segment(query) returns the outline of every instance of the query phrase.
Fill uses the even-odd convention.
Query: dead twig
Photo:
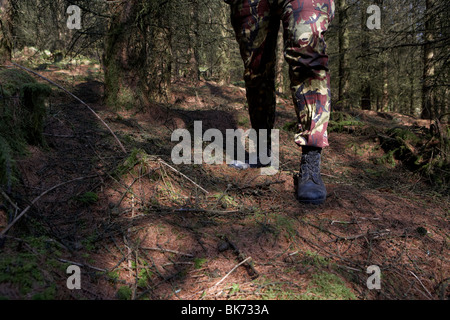
[[[18,211],[20,211],[20,209],[10,198],[3,190],[1,193],[4,198]]]
[[[420,284],[427,293],[428,294],[430,299],[433,300],[433,297],[426,287],[424,285],[420,279],[411,271],[409,271],[419,282]]]
[[[167,252],[176,254],[191,257],[193,257],[193,255],[191,254],[181,252],[174,250],[166,249],[155,247],[142,247],[139,249],[145,250],[149,250],[163,252]]]
[[[82,177],[73,179],[69,181],[64,182],[54,186],[51,188],[47,190],[42,193],[32,201],[30,205],[25,208],[5,229],[0,233],[0,240],[4,236],[9,229],[17,223],[17,221],[21,219],[35,203],[48,193],[64,185],[77,181],[79,181],[90,178],[97,177],[97,175],[91,175],[93,176]]]
[[[107,270],[105,269],[97,268],[97,267],[86,264],[75,262],[59,258],[57,258],[57,260],[64,263],[68,263],[72,265],[75,265],[81,267],[87,267],[94,270],[102,272],[107,272]]]
[[[245,254],[241,253],[237,246],[226,237],[224,239],[229,246],[233,251],[237,257],[239,262],[240,261],[247,261],[248,259],[249,258],[245,258]],[[259,277],[259,274],[254,267],[252,262],[248,262],[250,263],[246,263],[246,267],[247,271],[252,279],[253,280]]]
[[[160,213],[164,213],[168,214],[173,213],[204,213],[208,215],[227,215],[231,214],[242,213],[242,211],[240,210],[211,210],[199,208],[177,208],[179,209],[169,207],[159,206],[152,206],[147,208],[148,211],[152,211]]]
[[[224,215],[236,213],[240,213],[242,211],[238,210],[230,210],[226,211],[214,210],[209,210],[197,208],[179,208],[181,209],[176,209],[173,211],[178,212],[190,212],[205,213],[213,215]]]
[[[191,179],[173,167],[168,164],[163,160],[159,158],[158,161],[163,164],[165,165],[175,172],[179,174],[186,179],[192,183],[200,189],[205,193],[208,194],[209,192],[202,187]]]
[[[220,280],[214,285],[209,289],[216,287],[217,286],[221,283],[235,270],[240,266],[245,263],[252,258],[249,256],[244,260],[239,263],[235,266]]]
[[[335,224],[333,223],[346,224],[354,224],[358,222],[352,221],[346,221],[332,220],[330,224],[331,225]]]

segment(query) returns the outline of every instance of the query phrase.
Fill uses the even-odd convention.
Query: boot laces
[[[312,180],[317,184],[320,184],[320,153],[316,152],[309,152],[306,154],[302,155],[301,168],[301,178],[303,181],[311,179]]]

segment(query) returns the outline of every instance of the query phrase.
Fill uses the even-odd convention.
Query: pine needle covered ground
[[[209,80],[194,84],[183,81],[175,82],[169,102],[151,106],[151,111],[121,110],[113,111],[102,100],[102,76],[96,64],[50,66],[39,72],[64,86],[92,107],[109,125],[127,149],[127,154],[123,153],[110,133],[82,104],[56,89],[49,98],[42,127],[47,148],[29,145],[27,155],[17,154],[14,161],[20,175],[14,188],[0,196],[0,231],[38,197],[25,216],[9,230],[2,242],[0,264],[0,297],[8,299],[377,299],[441,299],[449,297],[449,231],[448,156],[445,163],[445,135],[434,135],[429,123],[398,114],[356,111],[336,112],[330,124],[330,147],[323,152],[323,175],[329,194],[326,203],[320,206],[302,206],[294,199],[293,176],[298,170],[300,151],[293,143],[291,130],[295,115],[290,100],[279,97],[276,126],[280,131],[280,172],[273,176],[260,176],[258,170],[235,171],[226,165],[174,165],[170,158],[172,147],[171,134],[175,128],[193,129],[193,121],[202,121],[203,129],[249,128],[244,89],[238,86],[222,86]],[[77,265],[81,267],[82,286],[80,290],[69,290],[66,285],[68,265]],[[377,264],[381,270],[381,290],[368,290],[366,267]]]

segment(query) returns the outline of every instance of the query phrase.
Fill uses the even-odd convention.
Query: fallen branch
[[[154,247],[141,247],[141,249],[146,250],[158,251],[163,252],[167,252],[176,254],[191,257],[193,257],[193,255],[191,254],[181,252],[173,250],[160,248]]]
[[[216,287],[221,283],[233,272],[240,266],[245,263],[249,260],[251,259],[251,257],[247,257],[246,259],[242,261],[231,269],[225,276],[214,285],[209,289]]]
[[[79,98],[69,91],[60,85],[51,80],[32,70],[15,63],[11,61],[11,65],[12,64],[17,67],[33,74],[43,79],[62,90],[74,98],[89,109],[106,127],[110,132],[118,143],[120,147],[124,153],[128,153],[118,138],[112,130],[106,123],[92,108]]]
[[[56,259],[59,261],[65,263],[70,263],[68,264],[75,265],[81,267],[87,267],[94,270],[102,272],[106,272],[108,270],[99,268],[86,264],[84,264],[71,261],[59,258]]]
[[[369,231],[366,233],[356,235],[352,236],[342,236],[336,235],[337,238],[329,242],[334,242],[350,240],[355,240],[363,237],[367,237],[371,239],[377,239],[385,235],[390,234],[390,230],[388,229],[383,229],[385,230],[373,231]],[[402,238],[405,235],[401,235]]]
[[[20,209],[9,197],[3,190],[1,193],[4,198],[18,211],[20,211]]]
[[[243,254],[235,244],[228,239],[228,237],[223,238],[229,246],[237,257],[239,262],[240,261],[247,261],[248,259],[249,258],[245,258],[245,254]],[[255,268],[252,262],[249,262],[245,264],[247,271],[251,278],[254,280],[259,277],[259,274]]]
[[[434,300],[433,297],[426,287],[424,285],[420,279],[411,271],[409,271],[419,282],[420,284],[425,290],[429,296],[431,300]]]
[[[226,211],[216,210],[211,210],[196,208],[182,208],[178,209],[174,209],[175,212],[190,212],[205,213],[213,215],[224,215],[236,213],[240,213],[242,211],[238,210],[230,210]]]
[[[173,167],[168,164],[163,160],[162,159],[158,159],[159,162],[165,165],[171,169],[172,170],[179,174],[195,185],[200,189],[207,194],[209,193],[208,191],[203,188],[191,179]]]
[[[0,240],[12,226],[16,224],[18,220],[22,218],[33,205],[41,198],[50,192],[66,184],[72,183],[73,182],[82,180],[90,178],[97,177],[97,175],[93,175],[93,176],[82,177],[78,178],[58,184],[47,190],[42,193],[32,201],[30,205],[25,208],[5,229],[0,233]]]

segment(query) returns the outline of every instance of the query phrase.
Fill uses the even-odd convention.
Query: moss
[[[28,144],[34,145],[45,146],[45,141],[42,134],[44,121],[46,113],[45,100],[51,93],[51,88],[47,85],[38,83],[28,74],[22,70],[10,69],[4,69],[0,71],[0,178],[0,185],[7,185],[9,189],[18,179],[17,171],[14,164],[15,157],[26,155]]]
[[[351,132],[353,131],[353,127],[362,127],[364,122],[360,121],[357,117],[355,117],[348,113],[344,112],[340,112],[336,111],[331,113],[329,122],[328,123],[328,132]]]
[[[298,128],[298,122],[296,121],[292,121],[294,122],[288,122],[286,123],[282,126],[282,130],[289,132],[297,132]]]
[[[121,87],[117,95],[116,109],[121,109],[130,110],[135,106],[136,102],[139,98],[140,94],[140,90],[136,89],[136,91],[134,91],[127,87]]]
[[[326,272],[322,272],[312,275],[312,280],[308,287],[307,293],[303,295],[303,298],[307,300],[353,300],[357,299],[354,293],[346,286],[344,281],[340,278],[334,274]]]
[[[45,142],[43,136],[43,131],[44,121],[46,113],[45,100],[51,93],[50,87],[44,84],[36,83],[26,83],[21,88],[21,100],[24,108],[25,108],[28,115],[23,121],[23,130],[26,140],[29,144],[45,146]]]
[[[410,142],[408,143],[415,144],[419,143],[423,140],[411,131],[411,130],[403,128],[396,127],[389,130],[387,132],[388,135],[397,139],[401,139],[403,141]]]
[[[16,169],[15,162],[13,158],[13,151],[10,146],[6,139],[0,136],[0,185],[5,185],[9,188],[10,186],[14,185],[18,182]]]
[[[243,114],[239,114],[238,117],[238,121],[237,121],[239,126],[246,127],[250,122],[250,121],[248,116]]]
[[[218,204],[223,208],[237,207],[238,205],[238,204],[235,199],[231,196],[227,194],[223,193],[219,193],[212,196],[217,199],[217,204]]]
[[[120,177],[126,174],[134,169],[136,165],[140,165],[142,169],[146,169],[148,165],[148,160],[149,156],[144,149],[138,149],[134,148],[130,154],[124,161],[115,171],[115,176]]]
[[[333,111],[330,115],[330,121],[336,122],[340,122],[345,121],[354,120],[353,116],[348,113],[344,112],[337,111]]]
[[[15,69],[4,69],[0,71],[0,83],[3,91],[2,95],[9,97],[13,96],[19,93],[22,85],[29,83],[36,83],[35,79],[30,75],[24,71]]]
[[[53,299],[56,293],[56,288],[54,284],[49,284],[42,267],[43,263],[57,270],[62,265],[54,259],[49,257],[57,257],[61,254],[57,250],[56,244],[50,242],[44,237],[33,237],[29,236],[22,239],[27,245],[27,247],[31,247],[33,252],[21,252],[7,253],[7,251],[0,252],[0,283],[8,283],[18,288],[21,295],[30,297],[34,299],[44,300]]]
[[[203,267],[202,266],[207,262],[207,259],[205,258],[198,258],[194,259],[194,267],[195,269],[199,269]]]
[[[109,106],[113,107],[117,107],[117,97],[119,90],[119,79],[118,68],[116,64],[112,61],[107,61],[107,65],[105,73],[106,102]]]
[[[290,283],[278,282],[274,282],[273,280],[269,279],[265,276],[262,276],[255,280],[254,279],[254,284],[260,289],[257,289],[260,299],[265,300],[297,300],[302,299],[302,295],[296,290],[295,291],[288,287]]]
[[[125,24],[121,23],[122,24],[113,24],[116,26],[108,32],[107,39],[106,53],[104,61],[105,67],[105,87],[106,103],[116,110],[123,109],[130,109],[134,106],[136,99],[136,94],[131,89],[126,87],[121,83],[121,79],[125,79],[124,75],[125,69],[123,71],[117,58],[118,43],[122,42],[125,36]]]
[[[143,288],[147,286],[150,281],[150,280],[153,275],[153,273],[146,268],[144,268],[140,270],[138,276],[138,286]]]
[[[39,272],[38,265],[36,258],[33,254],[27,253],[24,253],[14,256],[3,257],[2,262],[0,265],[0,283],[8,282],[18,286],[21,294],[27,294],[33,287],[37,283],[42,284],[43,278],[42,274]]]
[[[362,122],[358,120],[350,120],[334,121],[330,120],[328,124],[328,132],[343,132],[350,131],[350,129],[348,128],[362,126]]]
[[[56,293],[56,289],[55,285],[51,285],[51,286],[43,290],[43,292],[38,293],[34,295],[33,294],[32,300],[54,300],[55,298]]]
[[[384,155],[378,159],[375,159],[374,162],[376,164],[387,164],[391,166],[391,167],[395,167],[396,164],[394,155],[397,151],[397,149],[393,149],[386,152],[385,155]]]
[[[328,259],[322,256],[321,256],[316,252],[306,251],[304,256],[304,260],[301,262],[305,265],[309,265],[317,267],[326,267],[330,264],[329,263]]]
[[[96,193],[92,192],[87,192],[75,198],[75,200],[85,205],[90,205],[96,203],[98,200],[98,196]]]
[[[298,233],[296,229],[296,225],[294,220],[283,215],[281,215],[277,214],[274,218],[277,227],[280,231],[280,233],[284,235],[286,239],[294,239],[295,237]]]
[[[383,163],[395,166],[395,159],[400,160],[408,169],[421,173],[434,186],[442,190],[444,193],[448,191],[448,183],[450,180],[450,161],[448,156],[449,142],[445,135],[439,139],[426,130],[424,131],[414,131],[407,127],[396,127],[386,131],[385,134],[379,136],[380,138],[381,146],[384,150],[386,154],[375,162],[378,163]]]
[[[132,289],[127,286],[121,286],[118,290],[116,294],[118,299],[121,300],[130,300],[132,295]]]

